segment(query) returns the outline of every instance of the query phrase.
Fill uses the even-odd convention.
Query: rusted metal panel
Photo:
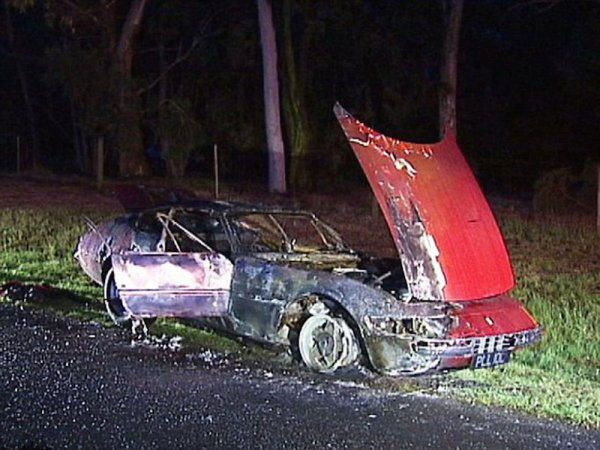
[[[227,314],[229,310],[229,300],[230,294],[228,290],[197,290],[169,292],[169,291],[131,290],[121,292],[121,297],[124,305],[131,314],[137,317],[169,317],[192,318],[221,316]]]
[[[141,317],[170,316],[183,317],[194,317],[215,316],[225,314],[229,311],[231,282],[234,265],[225,257],[217,253],[148,253],[126,252],[113,255],[112,259],[117,287],[120,296],[126,308],[134,315]]]
[[[217,253],[197,253],[125,252],[120,254],[113,254],[112,259],[118,291],[146,289],[144,290],[167,290],[171,291],[207,289],[224,290],[230,289],[233,264],[226,257]]]
[[[505,293],[514,287],[514,276],[504,241],[490,208],[472,172],[457,145],[455,135],[449,132],[442,142],[431,144],[418,144],[396,140],[381,134],[358,121],[337,103],[334,111],[368,179],[382,210],[401,258],[409,286],[413,295],[419,299],[456,301],[479,299]]]
[[[82,236],[79,241],[74,255],[87,275],[99,284],[102,284],[102,266],[105,260],[113,252],[127,251],[131,248],[134,235],[133,231],[129,225],[129,221],[127,217],[123,217],[109,222],[103,223],[97,225],[87,218],[86,222],[90,231]]]
[[[300,298],[313,295],[334,300],[353,318],[366,338],[374,331],[366,326],[367,317],[392,317],[400,319],[419,316],[424,317],[441,316],[447,314],[450,309],[449,303],[433,302],[401,302],[384,290],[371,287],[342,275],[315,270],[284,266],[253,257],[241,257],[236,260],[232,289],[232,305],[231,312],[236,322],[236,332],[267,341],[275,339],[279,328],[282,315],[292,302]]]

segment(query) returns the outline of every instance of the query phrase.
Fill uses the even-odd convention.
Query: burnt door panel
[[[124,252],[126,253],[113,255],[112,260],[117,288],[124,305],[133,315],[140,317],[185,317],[189,318],[222,316],[228,313],[230,304],[230,290],[233,268],[232,263],[223,255],[216,253],[157,253]]]

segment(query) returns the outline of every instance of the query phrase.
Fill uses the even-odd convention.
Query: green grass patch
[[[453,374],[452,379],[464,381],[464,384],[450,387],[448,391],[450,395],[469,401],[491,405],[500,405],[521,410],[535,415],[553,417],[577,424],[595,427],[600,426],[600,384],[596,381],[567,374],[558,369],[554,371],[539,367],[517,356],[511,363],[505,366],[489,370],[469,371],[461,371]]]
[[[102,289],[86,276],[73,256],[79,237],[88,230],[83,217],[88,217],[95,221],[109,219],[106,215],[93,210],[85,211],[66,208],[58,210],[34,209],[36,210],[6,209],[0,210],[0,284],[12,281],[35,284],[46,284],[64,291],[64,295],[53,296],[44,303],[26,302],[33,308],[49,308],[64,315],[85,320],[93,320],[109,325],[113,325],[106,312],[102,299]],[[154,334],[178,335],[184,338],[186,347],[201,347],[230,352],[238,352],[245,348],[236,340],[176,320],[160,319],[151,327]]]
[[[245,347],[240,341],[234,338],[228,338],[217,332],[211,330],[203,329],[194,326],[191,322],[187,323],[186,321],[169,319],[160,319],[152,325],[152,334],[160,334],[181,336],[184,340],[186,347],[191,348],[208,348],[219,351],[230,353],[236,353],[242,351]]]
[[[509,365],[491,370],[453,372],[440,383],[447,395],[481,403],[512,407],[538,415],[555,417],[588,426],[600,427],[600,277],[600,239],[596,232],[592,218],[563,220],[552,218],[525,218],[507,214],[501,221],[517,275],[517,287],[512,294],[523,302],[545,328],[543,340],[532,348],[516,354]],[[95,220],[101,219],[101,213],[95,211],[3,209],[0,213],[0,284],[13,280],[29,283],[46,283],[65,291],[64,298],[54,299],[46,305],[63,314],[109,323],[101,298],[101,289],[87,278],[72,255],[79,237],[87,230],[82,217],[86,215]],[[199,329],[181,321],[162,319],[153,326],[154,333],[183,336],[186,347],[210,348],[229,352],[250,351],[237,340],[224,337],[220,334]],[[352,233],[369,235],[370,227],[366,226]],[[381,384],[388,378],[381,377]]]
[[[565,419],[578,424],[600,427],[600,308],[600,240],[591,218],[565,220],[547,217],[525,219],[515,216],[507,216],[501,221],[517,276],[517,288],[511,293],[523,302],[545,329],[544,339],[533,347],[514,355],[514,360],[507,366],[493,370],[463,371],[452,374],[452,378],[472,381],[459,388],[450,388],[451,395],[480,402],[515,407],[531,413]]]

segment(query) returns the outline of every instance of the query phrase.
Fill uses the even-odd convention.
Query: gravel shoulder
[[[127,336],[115,329],[5,303],[0,305],[0,421],[3,425],[0,448],[241,448],[367,448],[437,448],[492,449],[496,448],[589,449],[600,447],[600,431],[583,429],[548,420],[541,420],[498,409],[467,405],[422,394],[401,394],[371,389],[362,384],[309,374],[301,375],[271,370],[256,363],[247,363],[234,357],[208,351],[192,352],[155,346],[132,346]]]

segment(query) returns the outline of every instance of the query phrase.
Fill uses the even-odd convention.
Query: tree
[[[201,68],[193,70],[194,61],[202,53],[193,51],[199,46],[206,43],[209,27],[217,15],[221,12],[220,8],[206,8],[206,2],[199,4],[191,4],[183,0],[170,0],[149,9],[147,23],[140,38],[144,43],[144,57],[140,58],[140,66],[146,68],[143,72],[148,78],[144,87],[137,91],[141,94],[145,92],[144,123],[150,148],[155,151],[152,160],[154,172],[158,174],[166,174],[175,178],[184,176],[191,159],[199,159],[200,149],[210,143],[207,139],[201,114],[203,104],[201,97],[202,87],[206,84],[208,76]]]
[[[444,62],[441,74],[441,85],[439,106],[440,136],[442,139],[448,131],[456,131],[456,100],[457,78],[457,62],[459,38],[461,25],[463,6],[463,0],[449,0],[450,9],[447,23],[444,50]]]
[[[23,103],[25,107],[29,135],[31,147],[31,157],[32,167],[34,171],[39,169],[39,141],[37,121],[30,92],[29,81],[20,57],[16,55],[15,48],[15,37],[12,20],[11,6],[22,10],[33,5],[31,0],[4,0],[4,10],[5,30],[10,51],[13,58],[20,87]]]
[[[81,125],[82,142],[86,142],[91,136],[108,135],[107,140],[118,153],[119,173],[124,176],[139,176],[149,173],[144,150],[141,128],[142,113],[140,96],[136,90],[133,74],[134,40],[140,30],[147,0],[134,0],[124,3],[106,0],[96,3],[80,1],[57,0],[48,3],[48,17],[64,31],[63,45],[52,49],[48,57],[49,73],[63,85],[72,102],[73,123]],[[122,7],[126,9],[125,20],[119,25]]]
[[[148,166],[146,161],[140,125],[141,117],[141,109],[139,97],[135,92],[133,84],[132,64],[134,53],[133,39],[140,29],[147,0],[132,0],[125,22],[122,26],[117,46],[114,51],[113,65],[117,81],[117,115],[119,119],[117,131],[117,139],[119,150],[119,162],[120,174],[127,176],[133,175],[138,176],[148,174]]]
[[[285,156],[281,126],[277,58],[277,48],[270,0],[257,0],[258,6],[263,64],[263,82],[266,132],[267,136],[269,165],[269,191],[275,193],[286,193]]]
[[[308,155],[310,148],[310,141],[311,135],[308,120],[308,114],[306,106],[306,71],[308,67],[306,63],[306,56],[309,50],[309,44],[308,39],[309,31],[305,30],[301,33],[301,44],[297,46],[301,51],[299,65],[296,57],[292,31],[293,13],[291,0],[284,0],[283,7],[284,63],[285,82],[284,93],[284,116],[290,143],[290,179],[292,186],[299,188],[311,187],[312,182]]]
[[[194,117],[191,102],[188,98],[176,97],[172,97],[164,100],[160,107],[160,115],[157,130],[161,138],[160,142],[163,152],[167,157],[166,164],[167,175],[177,178],[183,177],[191,155],[198,142],[202,140],[203,130],[201,125],[198,120]]]

